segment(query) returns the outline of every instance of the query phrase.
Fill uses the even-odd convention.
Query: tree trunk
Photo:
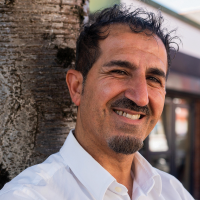
[[[75,45],[77,34],[79,30],[81,22],[84,16],[83,6],[85,2],[82,0],[0,0],[0,163],[9,173],[10,178],[14,177],[28,166],[41,162],[51,154],[57,152],[60,148],[65,140],[69,130],[75,126],[76,116],[76,108],[71,101],[65,80],[67,69],[74,66],[75,50]]]

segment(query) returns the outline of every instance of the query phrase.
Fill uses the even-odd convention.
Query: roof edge
[[[175,12],[155,2],[151,0],[140,0],[140,1],[149,5],[157,9],[159,9],[164,12],[184,22],[198,29],[200,29],[200,24],[197,23],[193,21],[186,17],[182,16]]]

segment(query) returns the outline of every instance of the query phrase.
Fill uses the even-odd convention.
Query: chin
[[[140,138],[135,137],[128,135],[120,135],[118,136],[114,136],[110,137],[107,141],[107,143],[110,149],[111,149],[118,154],[122,154],[129,155],[134,153],[140,150],[143,146],[143,140]]]

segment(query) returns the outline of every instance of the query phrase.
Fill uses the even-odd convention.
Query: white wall
[[[180,51],[187,54],[195,57],[200,58],[200,29],[194,27],[170,15],[163,12],[163,16],[165,20],[164,26],[168,28],[170,30],[176,28],[177,28],[177,30],[176,34],[181,38],[183,45],[180,45]],[[149,11],[157,12],[157,9],[137,0],[121,0],[121,3],[124,3],[128,5],[132,5],[133,7],[133,9],[137,7],[141,7],[145,8]]]

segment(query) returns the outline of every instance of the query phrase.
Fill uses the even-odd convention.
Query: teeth
[[[132,117],[132,115],[127,113],[126,116],[127,118],[131,119]]]
[[[126,117],[133,120],[136,120],[140,118],[140,114],[134,115],[132,115],[122,111],[115,110],[115,111],[118,115]]]
[[[123,115],[123,111],[119,111],[119,115]]]
[[[132,115],[132,118],[130,119],[136,120],[134,119],[139,119],[140,117],[140,115]]]

